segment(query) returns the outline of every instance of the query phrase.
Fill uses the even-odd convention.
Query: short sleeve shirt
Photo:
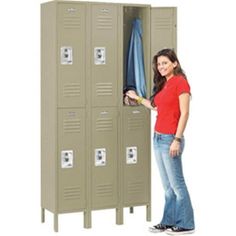
[[[165,134],[175,134],[176,132],[180,116],[179,96],[183,93],[189,93],[190,95],[190,87],[187,80],[181,75],[178,75],[171,77],[165,84],[163,88],[154,98],[154,104],[156,105],[157,109],[157,117],[155,127],[155,131]]]

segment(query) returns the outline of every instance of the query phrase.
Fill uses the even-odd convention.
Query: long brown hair
[[[152,65],[154,73],[153,82],[154,86],[153,87],[153,93],[150,99],[151,99],[151,103],[153,107],[154,105],[154,101],[153,101],[156,94],[161,91],[164,86],[165,82],[166,82],[166,78],[160,74],[157,68],[157,63],[158,57],[163,56],[167,57],[172,63],[177,62],[177,66],[174,69],[174,75],[181,75],[185,78],[187,77],[182,69],[178,59],[174,50],[170,49],[163,49],[157,53],[153,58]]]

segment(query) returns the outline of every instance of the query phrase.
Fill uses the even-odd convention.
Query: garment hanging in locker
[[[125,92],[129,90],[135,90],[138,95],[142,97],[146,97],[146,81],[145,77],[144,60],[143,50],[142,37],[143,32],[142,27],[142,23],[140,19],[139,18],[135,18],[132,23],[132,30],[129,42],[128,53],[127,51],[126,77],[124,91]]]

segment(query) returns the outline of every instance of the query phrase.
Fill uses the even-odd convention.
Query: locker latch
[[[95,166],[105,166],[106,164],[106,149],[104,148],[98,148],[100,149],[95,149]]]
[[[94,50],[94,64],[97,65],[101,65],[106,64],[106,52],[105,47],[95,47]]]
[[[136,164],[137,162],[137,147],[126,147],[126,163],[129,164]]]
[[[61,151],[61,168],[72,168],[73,166],[73,150],[65,150]]]
[[[67,46],[63,46],[62,48],[61,46],[61,64],[65,65],[69,65],[73,64],[73,58],[72,51],[72,47]]]

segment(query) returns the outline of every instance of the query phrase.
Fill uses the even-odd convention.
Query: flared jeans
[[[170,146],[174,139],[174,135],[166,134],[159,134],[155,132],[153,139],[154,149],[156,160],[158,165],[159,171],[161,177],[162,183],[165,193],[165,203],[163,217],[160,223],[167,225],[171,225],[181,227],[187,229],[195,229],[194,221],[194,217],[193,210],[190,198],[184,178],[183,174],[182,163],[182,154],[184,147],[184,137],[180,143],[181,147],[181,151],[178,156],[172,157],[169,154]]]

